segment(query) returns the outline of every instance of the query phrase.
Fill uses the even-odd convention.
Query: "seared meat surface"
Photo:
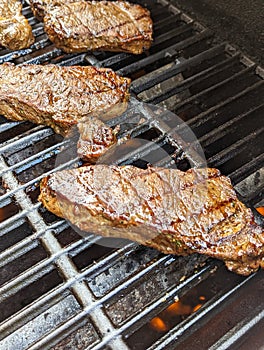
[[[260,267],[264,268],[264,230],[255,223],[251,210],[239,201],[229,179],[215,169],[191,169],[186,172],[174,169],[156,168],[149,168],[144,170],[131,166],[110,166],[99,164],[55,173],[43,179],[41,183],[41,193],[39,199],[47,208],[55,214],[68,220],[82,230],[95,233],[104,236],[126,238],[155,248],[165,253],[184,255],[195,253],[199,253],[224,260],[228,269],[244,275],[254,272]]]
[[[76,2],[76,0],[30,0],[30,4],[32,11],[34,15],[38,20],[43,21],[43,19],[48,8],[53,6],[56,5],[64,4],[74,2]]]
[[[32,29],[27,20],[22,14],[22,5],[20,1],[14,0],[0,0],[0,45],[5,47],[11,50],[17,50],[29,47],[34,41],[34,37],[32,33]]]
[[[124,106],[129,97],[128,91],[130,80],[119,76],[110,69],[98,68],[87,66],[82,66],[62,67],[54,65],[28,65],[16,66],[12,64],[2,64],[0,67],[0,113],[9,119],[18,121],[27,120],[37,124],[44,124],[52,127],[58,133],[64,135],[85,116],[95,111],[102,110],[106,108],[119,112],[119,105]]]
[[[86,162],[94,163],[113,146],[117,143],[117,135],[119,128],[117,127],[113,129],[107,125],[98,118],[91,116],[89,118],[85,118],[81,120],[78,124],[78,128],[80,136],[77,146],[77,152],[79,157]]]
[[[149,11],[139,5],[130,3],[123,1],[84,1],[68,2],[67,3],[46,7],[44,19],[44,28],[50,39],[57,47],[68,53],[79,52],[84,52],[90,50],[97,50],[125,52],[139,54],[150,47],[152,40],[152,22]]]

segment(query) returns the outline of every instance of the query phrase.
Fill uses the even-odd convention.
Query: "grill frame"
[[[76,331],[86,324],[94,330],[94,342],[91,346],[87,340],[86,348],[99,349],[107,347],[115,349],[128,349],[126,339],[160,311],[170,304],[176,296],[183,295],[191,288],[223,270],[222,263],[196,256],[188,258],[188,265],[185,258],[177,258],[156,253],[145,262],[142,267],[129,274],[121,283],[117,284],[105,295],[96,298],[89,286],[89,281],[116,265],[120,258],[133,255],[140,249],[136,244],[131,243],[99,259],[97,263],[81,270],[73,263],[73,259],[94,243],[98,242],[100,238],[80,239],[65,246],[60,243],[58,236],[68,226],[61,220],[47,223],[43,217],[39,203],[32,202],[26,191],[44,176],[44,172],[22,185],[18,183],[17,177],[20,169],[31,167],[35,160],[34,155],[10,166],[6,164],[8,156],[31,143],[54,134],[50,129],[41,126],[31,127],[22,134],[20,132],[15,138],[4,143],[1,148],[2,154],[0,161],[1,178],[9,188],[0,199],[2,203],[9,203],[12,196],[21,208],[18,213],[1,223],[1,237],[11,231],[10,227],[28,220],[33,230],[31,234],[1,254],[0,265],[5,266],[40,245],[46,250],[47,257],[1,287],[2,301],[54,269],[58,271],[61,277],[61,283],[13,315],[0,325],[1,332],[0,349],[6,346],[18,346],[17,332],[22,332],[22,338],[33,330],[41,335],[24,348],[30,349],[49,348],[62,349],[65,343],[56,347],[56,343],[67,336],[72,340]],[[150,80],[151,72],[133,81],[131,89],[133,93],[139,95],[149,89],[184,71],[184,67],[195,66],[200,62],[224,51],[229,54],[228,63],[238,60],[245,66],[246,73],[251,71],[263,79],[263,70],[229,44],[216,42],[212,32],[195,22],[167,1],[160,1],[161,6],[171,11],[175,17],[186,23],[183,30],[179,29],[177,33],[181,35],[193,27],[198,34],[180,41],[167,48],[142,58],[143,63],[142,67],[148,67],[166,54],[171,63],[176,62],[169,69],[156,74]],[[175,265],[176,272],[167,274],[178,279],[174,286],[164,290],[154,302],[145,306],[138,315],[131,316],[122,326],[116,328],[106,312],[107,303],[149,276],[153,276],[156,270],[163,271]],[[32,49],[23,50],[18,53],[8,52],[1,56],[3,61],[12,59],[19,64],[26,59],[28,63],[41,63],[49,61],[59,64],[92,64],[98,66],[114,66],[117,61],[122,63],[131,58],[128,54],[105,55],[99,54],[62,55],[62,52],[49,45],[45,36],[41,36],[35,45],[37,49],[35,58],[32,57]],[[220,299],[208,301],[206,306],[175,327],[153,344],[150,348],[161,349],[171,346],[177,337],[181,336],[187,324],[191,333],[200,328],[211,319],[215,304],[223,302],[222,309],[228,310],[228,304],[237,293],[252,282],[259,279],[262,271],[244,279],[232,289],[223,293]],[[230,174],[243,201],[250,205],[259,203],[264,190],[248,194],[243,192],[243,182],[247,180],[247,175],[252,175],[252,168],[257,169],[263,161],[263,155],[253,159],[253,164],[245,170],[241,167]],[[61,323],[51,322],[51,331],[42,334],[44,317],[50,307],[64,306],[65,311],[70,304],[73,313],[61,318]],[[212,47],[204,51],[187,60],[179,61],[179,51],[188,48],[195,42],[199,43],[210,38]],[[36,154],[44,159],[57,155],[61,146],[66,146],[68,141],[64,140]],[[162,129],[162,123],[154,123],[146,120],[146,128],[155,127],[167,141],[175,145],[172,130],[169,134],[166,127]],[[240,330],[244,334],[263,318],[263,314],[254,314],[250,320],[243,320]],[[215,345],[232,346],[237,340],[238,330],[235,326],[229,330],[230,339],[227,345],[225,338],[215,339]],[[214,116],[202,111],[198,116],[186,122],[192,127],[200,123],[204,124]],[[132,72],[139,62],[133,62],[116,71],[124,75]],[[8,122],[0,126],[2,133],[19,124]],[[176,95],[187,88],[184,82],[176,84]],[[232,101],[231,98],[214,105],[215,111]],[[41,25],[34,20],[30,20],[35,25],[34,32],[42,33]],[[206,73],[210,75],[214,70],[219,68],[220,63],[213,67],[209,67]],[[76,158],[61,166],[61,168],[75,164]],[[253,89],[263,85],[261,81],[249,87]],[[138,135],[144,129],[144,125],[138,125]],[[175,152],[175,156],[180,156],[182,151],[180,147]],[[25,6],[24,13],[30,16],[29,8]],[[238,145],[230,149],[234,154],[238,149]],[[220,134],[218,128],[210,137]],[[190,161],[194,161],[190,155],[183,154]],[[189,102],[197,98],[197,94],[189,98]],[[179,265],[182,270],[185,262],[187,266],[185,271],[179,270]],[[141,254],[148,255],[150,251],[146,249]],[[126,156],[131,160],[134,154],[130,153]],[[233,77],[229,77],[226,82],[232,81]],[[160,21],[164,26],[165,18]],[[48,44],[48,51],[43,47]],[[212,158],[209,164],[214,164]],[[45,175],[55,170],[51,169]],[[164,33],[163,38],[169,33]]]

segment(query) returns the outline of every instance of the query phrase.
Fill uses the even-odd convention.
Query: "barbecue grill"
[[[117,249],[101,238],[91,235],[83,238],[66,222],[51,214],[41,206],[37,199],[39,191],[38,186],[40,179],[53,171],[72,166],[76,161],[74,154],[64,162],[57,162],[62,152],[73,153],[71,142],[54,133],[50,128],[34,125],[28,122],[11,122],[1,117],[0,123],[0,180],[0,350],[53,349],[119,349],[260,349],[264,346],[263,328],[264,324],[263,271],[244,277],[228,272],[222,262],[199,255],[180,257],[162,254],[154,250],[126,241]],[[187,123],[201,143],[209,166],[217,167],[231,179],[241,200],[252,208],[263,206],[264,174],[263,135],[264,89],[262,69],[230,44],[218,40],[211,31],[195,21],[166,0],[148,1],[140,2],[150,9],[154,23],[154,42],[150,51],[136,57],[125,53],[103,53],[65,54],[50,43],[43,31],[43,25],[34,19],[28,5],[24,4],[23,13],[28,17],[37,41],[31,48],[14,52],[2,49],[0,53],[0,62],[29,63],[68,65],[92,65],[112,68],[120,74],[132,78],[131,92],[139,100],[167,108]],[[108,122],[113,125],[121,122],[123,135],[132,135],[131,143],[119,162],[145,167],[144,157],[150,159],[155,152],[154,144],[163,149],[168,156],[157,160],[160,164],[186,170],[195,162],[193,155],[185,151],[174,137],[176,125],[171,113],[158,118],[119,117]],[[263,218],[254,211],[257,221],[263,223]],[[140,140],[152,141],[141,146]]]

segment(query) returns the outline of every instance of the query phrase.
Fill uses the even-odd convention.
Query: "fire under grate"
[[[74,156],[60,166],[55,162],[62,151],[72,150],[72,143],[54,134],[51,129],[26,122],[20,123],[10,122],[2,118],[0,122],[1,157],[0,162],[0,303],[1,307],[0,326],[0,349],[51,349],[179,349],[192,347],[202,349],[245,349],[249,338],[252,345],[264,340],[248,334],[259,334],[263,323],[263,271],[245,278],[228,272],[221,262],[198,255],[187,257],[166,256],[156,251],[128,242],[120,248],[112,248],[106,245],[102,238],[93,236],[82,238],[64,221],[47,212],[37,201],[39,179],[54,171],[77,163]],[[92,65],[111,68],[121,74],[132,78],[131,92],[137,99],[164,107],[174,112],[191,127],[202,145],[209,166],[215,166],[231,178],[241,199],[250,206],[263,206],[264,173],[263,168],[263,99],[264,93],[263,70],[229,44],[218,42],[211,31],[195,22],[167,1],[146,1],[154,20],[154,43],[148,54],[137,55],[102,53],[66,55],[49,43],[41,23],[34,19],[28,6],[24,5],[24,13],[29,19],[38,40],[30,49],[13,52],[0,50],[0,62],[29,63],[69,65]],[[124,164],[146,165],[142,160],[147,154],[148,160],[155,151],[155,144],[167,153],[168,157],[159,159],[159,164],[186,169],[196,162],[192,154],[187,154],[174,139],[175,121],[168,112],[159,120],[125,117],[121,120],[123,135],[132,135],[131,148],[118,160]],[[151,146],[139,144],[141,139],[153,142]],[[113,125],[121,122],[118,118],[111,121]]]

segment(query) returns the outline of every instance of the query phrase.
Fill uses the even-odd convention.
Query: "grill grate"
[[[3,117],[0,121],[1,156],[0,161],[0,304],[2,312],[0,327],[0,349],[63,349],[67,348],[92,349],[172,349],[196,346],[200,348],[223,349],[240,344],[251,329],[257,329],[263,320],[263,287],[261,283],[262,271],[246,278],[229,273],[220,262],[197,255],[186,257],[164,256],[156,251],[127,242],[120,248],[105,248],[102,238],[93,236],[82,238],[64,221],[47,212],[37,201],[38,183],[42,177],[54,171],[56,156],[73,148],[71,140],[64,140],[50,129],[25,122],[20,123],[8,122]],[[215,166],[232,179],[240,196],[245,203],[256,206],[261,204],[264,186],[263,175],[263,70],[227,43],[219,43],[210,31],[192,20],[167,1],[143,1],[150,9],[154,20],[155,40],[149,54],[134,56],[123,53],[65,54],[51,45],[43,31],[43,26],[34,19],[28,6],[24,4],[24,14],[29,18],[37,39],[31,48],[14,52],[0,50],[0,62],[55,64],[62,65],[93,65],[110,68],[133,79],[131,91],[138,99],[165,107],[178,114],[193,130],[201,142],[210,166]],[[176,165],[184,170],[195,162],[193,155],[185,153],[175,139],[176,122],[168,112],[159,120],[135,116],[112,119],[112,125],[122,122],[122,135],[131,134],[132,140],[143,139],[154,141],[158,147],[162,146],[170,156],[159,161],[162,165]],[[192,304],[199,292],[208,291],[202,306],[195,312],[174,316],[165,331],[154,331],[149,321],[155,317],[163,317],[168,307],[179,299]],[[155,151],[155,146],[141,145],[132,142],[130,152],[124,153],[118,162],[142,165],[141,158]],[[75,157],[58,166],[56,170],[75,165]],[[226,328],[216,327],[218,316]],[[237,316],[230,321],[232,313]]]

